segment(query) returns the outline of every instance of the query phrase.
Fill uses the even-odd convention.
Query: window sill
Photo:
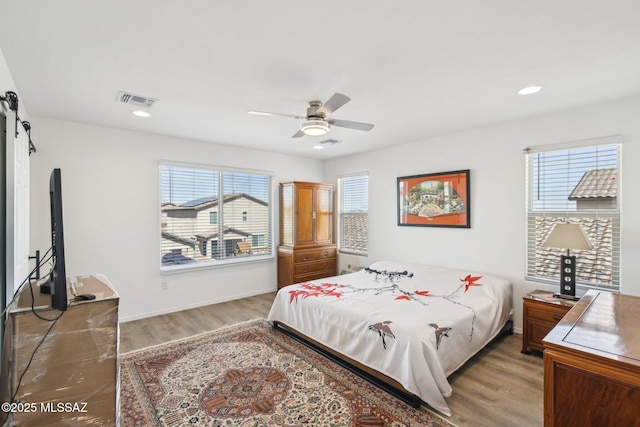
[[[592,283],[590,284],[582,282],[576,282],[576,290],[583,290],[585,291],[590,289],[601,290],[612,292],[619,292],[619,285],[614,285],[596,284]],[[525,276],[525,281],[540,283],[548,285],[557,287],[559,290],[560,284],[560,278],[551,279],[549,278],[544,278],[533,276]]]
[[[338,249],[338,253],[348,255],[352,255],[359,256],[368,257],[368,252],[363,252],[351,251],[342,249]]]
[[[160,267],[160,273],[164,275],[211,269],[243,265],[249,263],[269,262],[275,260],[275,256],[272,254],[267,255],[263,255],[247,257],[236,257],[218,261],[190,263],[181,265]]]

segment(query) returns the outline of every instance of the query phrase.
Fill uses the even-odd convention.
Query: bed
[[[512,286],[507,280],[491,275],[471,271],[397,262],[377,262],[358,272],[286,286],[279,290],[267,319],[274,325],[298,336],[322,351],[346,361],[400,392],[427,404],[444,415],[450,416],[451,412],[445,400],[452,392],[448,377],[501,332],[510,329],[512,312]]]

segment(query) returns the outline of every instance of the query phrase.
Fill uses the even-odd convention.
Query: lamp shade
[[[579,250],[588,250],[593,249],[593,245],[589,238],[585,233],[580,224],[576,224],[556,223],[548,236],[542,245],[544,247],[570,249]]]

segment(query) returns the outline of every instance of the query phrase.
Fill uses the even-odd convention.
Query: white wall
[[[320,161],[196,141],[114,129],[42,118],[34,118],[32,136],[39,150],[31,159],[32,249],[46,250],[50,246],[48,181],[52,168],[59,167],[62,171],[65,244],[67,274],[72,276],[96,273],[106,274],[120,295],[120,320],[125,321],[276,290],[277,262],[273,260],[161,276],[159,268],[160,251],[159,176],[158,161],[168,160],[273,171],[275,183],[293,179],[315,181],[322,181],[322,165]],[[163,279],[168,280],[169,290],[161,290],[160,284]],[[278,203],[277,188],[274,188],[274,204]]]
[[[621,292],[640,296],[640,262],[640,202],[637,185],[640,180],[640,169],[636,166],[640,158],[640,97],[637,96],[592,106],[421,141],[392,148],[326,161],[324,167],[325,182],[335,182],[338,175],[368,170],[370,179],[369,220],[369,257],[339,255],[339,267],[364,266],[379,260],[400,260],[452,267],[460,267],[503,276],[514,283],[515,326],[518,331],[522,325],[521,297],[533,288],[557,290],[557,286],[551,286],[525,281],[525,163],[522,151],[529,146],[578,140],[616,134],[624,135],[621,170],[622,216],[622,259]],[[396,201],[396,177],[450,171],[471,169],[471,229],[465,229],[397,226]]]

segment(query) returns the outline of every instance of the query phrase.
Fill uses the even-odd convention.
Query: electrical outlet
[[[167,290],[169,289],[168,280],[164,279],[162,280],[161,281],[161,290]]]

